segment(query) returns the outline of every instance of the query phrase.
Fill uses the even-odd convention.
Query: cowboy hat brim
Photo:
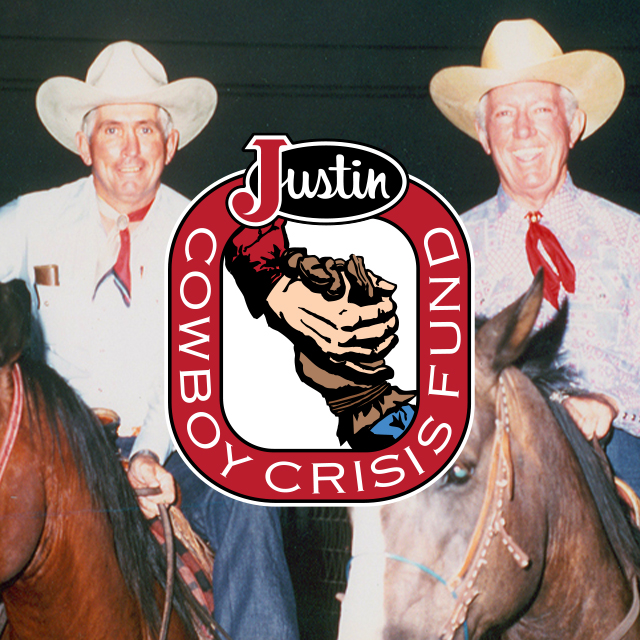
[[[74,153],[78,153],[75,140],[76,133],[81,130],[83,117],[90,111],[101,106],[115,104],[153,104],[166,110],[171,116],[174,128],[179,132],[180,136],[178,148],[182,148],[196,137],[209,122],[217,106],[217,91],[210,82],[200,78],[188,78],[177,80],[150,91],[137,95],[117,96],[74,78],[61,76],[52,78],[42,84],[36,95],[36,107],[39,117],[50,134],[59,142]]]
[[[600,52],[586,50],[567,53],[528,68],[512,70],[465,66],[444,68],[433,77],[430,84],[431,97],[438,108],[454,125],[473,138],[478,139],[474,123],[476,108],[483,95],[497,87],[520,82],[538,81],[551,83],[566,87],[576,97],[579,107],[587,116],[583,139],[589,136],[608,120],[619,104],[624,90],[624,75],[619,65],[612,57]]]

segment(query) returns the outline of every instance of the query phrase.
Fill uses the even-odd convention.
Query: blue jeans
[[[636,494],[640,496],[640,438],[634,436],[620,429],[614,428],[612,437],[606,447],[606,453],[611,463],[615,474],[630,486]]]
[[[174,452],[164,466],[174,476],[182,491],[181,509],[195,531],[210,543],[215,552],[213,583],[215,614],[216,619],[234,640],[297,640],[298,634],[295,602],[291,580],[285,556],[278,508],[253,505],[227,497],[202,482],[185,464],[178,454]]]
[[[234,640],[299,640],[297,617],[292,584],[285,556],[278,508],[249,504],[225,496],[201,481],[186,465],[178,453],[173,453],[164,466],[174,477],[180,487],[182,495],[181,509],[196,533],[208,542],[215,552],[213,582],[215,619]],[[118,444],[125,455],[132,443],[118,439]]]

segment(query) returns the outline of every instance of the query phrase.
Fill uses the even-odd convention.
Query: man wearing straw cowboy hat
[[[568,363],[577,370],[579,391],[568,389],[559,398],[588,438],[603,437],[613,424],[616,428],[608,452],[616,473],[640,491],[640,293],[640,220],[636,214],[574,186],[567,169],[568,154],[581,137],[586,138],[607,121],[621,101],[625,81],[618,63],[606,54],[589,50],[564,53],[543,27],[533,20],[503,21],[494,28],[483,50],[480,67],[449,67],[435,74],[429,89],[436,106],[456,126],[475,139],[492,158],[500,179],[498,195],[462,216],[474,250],[476,273],[476,312],[490,316],[526,290],[534,273],[542,266],[545,276],[545,299],[541,323],[549,320],[565,297],[569,298],[569,322],[564,344]]]
[[[205,79],[189,78],[169,83],[162,64],[141,46],[126,41],[108,45],[90,66],[85,82],[65,77],[50,78],[38,89],[36,108],[45,127],[57,141],[80,156],[92,175],[61,187],[20,197],[0,210],[0,280],[23,278],[30,287],[44,336],[48,362],[64,376],[91,407],[108,407],[119,413],[124,427],[142,426],[130,456],[129,476],[134,487],[161,486],[162,496],[140,500],[146,515],[155,515],[157,501],[171,502],[175,499],[174,476],[182,488],[182,508],[196,530],[211,543],[217,555],[213,579],[216,617],[235,640],[262,638],[295,640],[298,634],[292,588],[285,559],[277,510],[237,502],[215,491],[194,476],[173,450],[163,410],[164,261],[167,244],[174,226],[189,201],[160,182],[163,171],[178,150],[195,138],[209,122],[217,103],[216,89]]]

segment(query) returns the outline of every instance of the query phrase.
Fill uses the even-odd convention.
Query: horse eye
[[[473,468],[460,463],[455,463],[447,473],[444,479],[446,484],[458,485],[462,485],[468,482],[471,478],[473,474]]]

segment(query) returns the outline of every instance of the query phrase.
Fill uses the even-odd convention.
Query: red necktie
[[[540,224],[540,219],[544,216],[539,211],[526,213],[526,217],[530,222],[525,241],[527,255],[531,270],[535,274],[541,266],[544,272],[544,297],[558,310],[559,302],[560,284],[562,284],[565,290],[570,293],[574,293],[576,277],[575,267],[562,248],[556,236],[546,227]],[[551,260],[551,264],[546,260],[538,247],[539,242]]]
[[[153,201],[146,206],[127,215],[123,215],[119,216],[116,222],[119,229],[120,241],[120,247],[116,262],[113,269],[116,284],[120,290],[126,305],[130,307],[131,299],[131,288],[130,255],[131,241],[130,237],[129,224],[143,220],[152,205]]]

